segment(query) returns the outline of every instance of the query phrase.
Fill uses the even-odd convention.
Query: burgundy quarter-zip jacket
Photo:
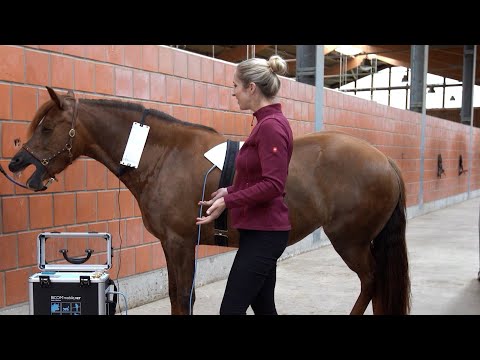
[[[261,108],[253,114],[257,119],[256,125],[238,153],[236,160],[236,172],[234,185],[227,187],[228,194],[224,198],[226,206],[229,210],[233,227],[240,229],[283,231],[291,229],[287,205],[284,200],[285,192],[285,185],[288,173],[288,168],[293,150],[293,134],[287,119],[282,113],[280,104],[273,104]]]

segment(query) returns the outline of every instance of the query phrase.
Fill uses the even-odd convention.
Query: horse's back
[[[395,207],[399,194],[398,178],[388,159],[384,154],[364,140],[340,132],[324,131],[295,138],[293,155],[289,170],[289,178],[287,184],[287,199],[291,215],[292,224],[295,229],[292,237],[304,237],[322,225],[326,231],[366,223],[379,223],[378,228],[371,232],[379,231],[388,218]]]

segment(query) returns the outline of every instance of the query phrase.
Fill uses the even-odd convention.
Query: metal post
[[[468,198],[470,198],[471,171],[473,163],[473,125],[474,111],[473,100],[476,72],[476,61],[477,45],[464,45],[464,65],[463,74],[462,97],[461,122],[470,125],[469,138],[468,163],[468,168],[470,171],[468,172],[467,189]],[[480,282],[480,211],[479,213],[479,270],[477,274],[477,278]]]
[[[468,125],[471,123],[471,119],[473,115],[472,108],[473,91],[473,87],[475,76],[475,66],[474,59],[476,54],[473,52],[477,45],[464,45],[463,68],[463,72],[462,99],[461,118],[461,122]]]
[[[370,100],[373,101],[374,87],[374,80],[373,63],[370,72],[371,79],[370,84]]]
[[[296,45],[296,77],[297,81],[311,85],[315,85],[315,74],[316,70],[315,66],[316,62],[316,45]],[[323,58],[323,52],[322,55]]]
[[[476,73],[476,45],[465,45],[464,50],[464,64],[463,79],[461,119],[462,123],[470,125],[469,132],[468,168],[468,169],[472,169],[473,159],[473,123],[474,113],[473,98]],[[470,198],[470,194],[471,170],[467,174],[467,190],[468,198]],[[469,108],[464,108],[464,105]]]
[[[391,91],[390,86],[391,88],[391,79],[392,67],[389,67],[388,84],[389,89],[388,90],[388,98],[387,105],[390,106]]]
[[[321,131],[323,128],[323,110],[324,106],[323,102],[324,94],[324,45],[316,45],[316,60],[315,83],[315,131]]]
[[[410,110],[420,113],[423,111],[425,103],[426,77],[428,66],[428,60],[426,63],[424,59],[428,59],[428,45],[411,45],[411,70],[410,105]]]
[[[413,45],[412,48],[411,61],[412,75],[411,82],[410,105],[410,109],[417,112],[421,112],[421,128],[420,159],[420,172],[418,202],[419,208],[423,207],[424,168],[425,152],[426,117],[426,106],[425,102],[426,94],[426,83],[428,64],[428,57],[429,45]]]
[[[316,49],[315,74],[314,78],[315,82],[315,131],[317,132],[323,130],[323,115],[324,101],[323,103],[324,95],[324,45],[316,45]],[[312,234],[314,244],[321,241],[321,232],[322,232],[321,228],[316,230]]]
[[[407,84],[406,93],[405,105],[405,109],[408,110],[408,105],[409,93],[408,89],[409,89],[408,85],[409,77],[409,68],[407,68],[407,73],[406,71],[407,78],[407,82],[406,80]]]

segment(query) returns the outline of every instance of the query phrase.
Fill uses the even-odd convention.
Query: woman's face
[[[246,88],[244,88],[242,82],[238,79],[237,74],[235,71],[233,82],[233,92],[232,96],[235,96],[237,100],[239,106],[241,110],[246,110],[250,109],[251,105],[252,93],[253,93],[251,87],[252,85]]]

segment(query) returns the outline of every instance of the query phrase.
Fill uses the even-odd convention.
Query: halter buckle
[[[214,235],[217,236],[221,236],[227,238],[228,238],[228,230],[226,230],[216,229],[215,227],[214,231]]]
[[[48,188],[50,184],[54,181],[59,181],[54,177],[52,177],[44,184],[45,188]]]

